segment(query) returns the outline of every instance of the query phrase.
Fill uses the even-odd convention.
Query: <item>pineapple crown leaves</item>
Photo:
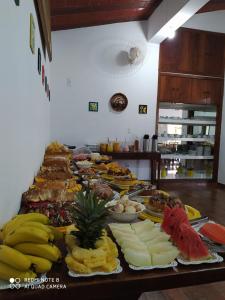
[[[86,193],[80,192],[77,194],[77,198],[76,205],[73,209],[73,214],[74,220],[79,231],[72,232],[73,236],[74,234],[78,240],[81,247],[89,249],[90,248],[95,248],[95,244],[98,239],[102,237],[102,231],[105,226],[106,222],[106,218],[108,214],[108,209],[109,208],[105,207],[107,200],[100,200],[94,192],[86,189]]]

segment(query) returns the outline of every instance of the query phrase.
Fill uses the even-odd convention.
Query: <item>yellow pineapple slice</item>
[[[67,265],[69,269],[75,272],[81,273],[88,274],[92,272],[91,268],[89,268],[83,264],[75,260],[71,255],[67,255],[65,259]]]

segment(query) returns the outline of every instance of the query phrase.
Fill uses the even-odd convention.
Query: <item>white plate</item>
[[[78,278],[79,277],[90,277],[98,275],[104,276],[108,275],[117,274],[121,273],[123,269],[122,268],[120,264],[120,262],[118,258],[117,261],[117,268],[112,272],[94,272],[89,274],[85,274],[77,273],[73,271],[69,270],[68,273],[69,276],[72,277]]]
[[[172,268],[177,267],[178,264],[175,260],[169,264],[165,265],[159,265],[151,266],[147,266],[139,267],[132,265],[129,264],[130,269],[139,271],[140,270],[150,270],[159,269]]]
[[[42,274],[39,278],[34,278],[36,279],[32,282],[13,283],[8,282],[10,281],[0,280],[0,290],[11,289],[16,290],[21,288],[25,288],[30,286],[42,284],[47,279],[46,274]]]
[[[224,261],[223,257],[222,257],[216,253],[211,253],[212,257],[211,259],[202,260],[196,261],[195,260],[193,261],[186,260],[182,257],[180,255],[177,259],[178,262],[183,265],[197,265],[207,263],[219,263]]]

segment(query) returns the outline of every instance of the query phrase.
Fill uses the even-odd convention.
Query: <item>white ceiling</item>
[[[217,32],[225,33],[225,10],[221,11],[215,11],[213,12],[196,14],[187,21],[182,27],[184,27],[202,30]]]

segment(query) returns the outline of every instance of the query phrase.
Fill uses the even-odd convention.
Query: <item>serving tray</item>
[[[77,273],[71,270],[68,271],[68,275],[71,277],[77,278],[82,277],[90,277],[98,275],[105,276],[114,274],[118,274],[122,272],[123,269],[122,268],[120,264],[120,260],[118,258],[117,260],[117,268],[112,272],[94,272],[89,274],[85,274]]]
[[[159,269],[172,268],[177,267],[178,264],[177,261],[174,260],[174,261],[169,264],[165,265],[159,265],[151,266],[147,266],[139,267],[132,265],[129,264],[129,268],[133,270],[138,270],[136,271],[143,270],[150,270]]]
[[[177,260],[180,264],[185,265],[194,265],[205,264],[205,263],[209,264],[214,263],[219,263],[224,261],[223,257],[222,257],[216,253],[211,253],[212,257],[211,259],[200,260],[194,261],[196,260],[192,261],[186,260],[181,256],[177,257]]]

